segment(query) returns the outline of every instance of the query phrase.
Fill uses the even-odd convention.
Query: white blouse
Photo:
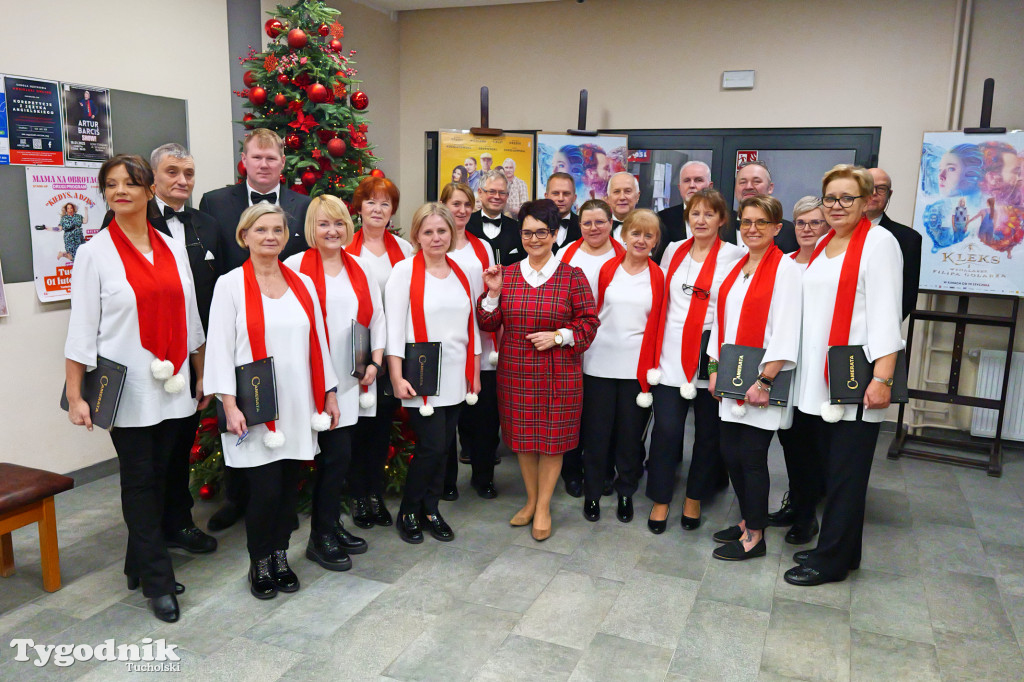
[[[600,255],[596,256],[586,253],[582,248],[577,249],[570,262],[568,259],[568,248],[560,249],[556,255],[557,258],[570,265],[581,269],[586,277],[591,287],[593,295],[596,301],[599,272],[602,266],[609,260],[615,256],[615,251],[612,247],[606,252]]]
[[[71,311],[65,348],[65,358],[84,364],[88,372],[96,367],[98,355],[127,366],[125,382],[114,425],[118,427],[142,427],[194,414],[197,404],[188,389],[172,395],[164,390],[163,383],[152,376],[150,366],[155,356],[141,345],[136,296],[128,281],[123,263],[108,230],[103,230],[79,248],[72,271],[71,294]],[[191,354],[204,344],[205,338],[198,311],[189,261],[183,244],[157,233],[173,254],[184,294],[187,330],[187,349]],[[187,356],[179,372],[189,385],[190,362]],[[152,263],[152,252],[145,257]]]
[[[870,228],[865,241],[860,264],[848,345],[863,345],[867,359],[870,363],[905,347],[901,332],[903,259],[898,243],[888,229]],[[821,406],[830,398],[824,379],[824,370],[837,289],[845,253],[830,259],[823,252],[803,273],[803,316],[801,359],[803,365],[796,391],[796,404],[803,413],[820,416]],[[863,410],[863,422],[882,422],[886,409]],[[858,405],[846,405],[843,421],[856,421]]]
[[[792,260],[783,256],[778,267],[765,332],[765,353],[758,369],[762,371],[767,363],[780,360],[784,361],[782,371],[794,369],[799,351],[801,308],[801,277],[799,269]],[[740,418],[732,414],[732,407],[738,403],[731,399],[723,398],[720,404],[720,418],[724,421],[747,424],[759,428],[772,431],[790,426],[792,419],[793,399],[791,394],[787,407],[769,406],[763,409],[747,405],[745,416]],[[725,304],[725,325],[724,344],[734,344],[743,304],[754,276],[745,279],[740,273],[729,292]],[[708,350],[710,358],[718,360],[718,340],[719,326],[723,321],[717,316],[717,306]]]
[[[375,281],[379,286],[381,295],[384,295],[385,287],[393,269],[389,256],[387,252],[380,256],[373,254],[364,244],[359,255],[366,267],[364,268],[369,280]],[[413,247],[408,241],[396,235],[394,235],[405,257],[409,258],[413,252]]]
[[[428,396],[428,403],[435,407],[453,406],[463,402],[468,391],[465,373],[467,347],[469,340],[467,322],[469,315],[473,314],[474,334],[474,354],[478,355],[481,349],[480,334],[476,319],[475,302],[481,289],[476,289],[472,303],[455,272],[451,271],[443,281],[426,272],[424,287],[424,314],[429,340],[442,342],[439,396]],[[409,258],[396,265],[388,282],[385,293],[385,307],[391,311],[387,316],[387,355],[405,358],[405,344],[415,342],[410,305],[410,295],[413,259]],[[423,405],[422,397],[417,397],[401,401],[406,408],[417,408]]]
[[[583,355],[583,373],[590,376],[617,379],[635,379],[647,320],[652,308],[652,298],[650,266],[632,276],[620,264],[605,291],[602,307],[598,314],[600,325],[591,345]]]
[[[450,251],[447,255],[460,266],[469,281],[474,297],[474,303],[484,289],[483,282],[483,267],[471,244],[467,243],[463,248]],[[487,332],[481,332],[481,371],[496,371],[496,365],[492,365],[489,361],[492,352],[496,351],[493,334]],[[487,253],[488,268],[495,263],[491,245],[485,241],[481,240]]]
[[[267,355],[273,357],[279,418],[275,427],[286,439],[281,448],[269,449],[262,442],[267,429],[265,424],[247,426],[250,434],[240,446],[234,445],[239,438],[230,432],[221,435],[225,461],[228,466],[241,468],[258,466],[285,459],[312,460],[317,451],[317,433],[312,429],[311,418],[316,413],[310,373],[309,320],[296,295],[289,289],[280,299],[262,296]],[[244,270],[240,267],[220,277],[215,287],[211,307],[204,376],[204,390],[211,394],[236,395],[235,367],[253,361],[248,333],[244,289]],[[322,315],[314,285],[307,276],[297,273],[313,300],[316,326],[324,362],[325,390],[336,387],[338,383],[324,334]]]
[[[694,261],[689,252],[678,267],[671,281],[666,283],[670,292],[659,368],[662,373],[661,384],[678,387],[688,382],[682,368],[682,340],[683,330],[693,296],[683,291],[683,284],[694,286],[704,263]],[[731,243],[724,242],[720,245],[707,309],[702,329],[710,331],[717,306],[718,292],[722,282],[731,270],[735,262],[744,255],[743,251]],[[673,257],[683,241],[668,244],[661,261],[662,270],[667,274]],[[692,382],[696,388],[706,389],[708,385],[708,380],[697,380]]]
[[[351,323],[356,319],[358,311],[358,300],[349,278],[347,267],[343,268],[334,278],[325,273],[326,302],[327,306],[327,327],[331,359],[338,382],[337,397],[340,413],[339,426],[349,426],[356,423],[358,416],[376,416],[376,404],[368,408],[359,408],[359,397],[361,390],[358,379],[352,376]],[[382,297],[370,277],[366,274],[373,311],[369,325],[371,350],[383,350],[386,343],[386,327]],[[298,273],[304,255],[300,253],[289,257],[284,264]],[[366,273],[366,268],[361,257],[352,256]],[[369,393],[376,396],[376,382],[369,387]]]

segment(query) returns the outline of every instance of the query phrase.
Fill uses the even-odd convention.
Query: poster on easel
[[[473,191],[477,192],[483,176],[491,170],[502,170],[508,182],[508,198],[504,213],[514,217],[522,204],[530,200],[533,183],[534,139],[533,134],[507,133],[497,136],[479,136],[465,130],[441,130],[439,134],[438,165],[438,188],[442,187],[452,181],[467,183]],[[477,197],[477,209],[479,209],[479,197]]]
[[[107,89],[61,82],[65,152],[65,166],[74,167],[98,167],[113,155],[109,93]]]
[[[38,299],[43,302],[61,301],[70,298],[71,271],[79,247],[100,231],[104,212],[98,180],[98,168],[27,167],[25,171],[31,235],[34,282]]]
[[[576,201],[572,210],[578,213],[580,205],[590,199],[602,199],[607,196],[607,184],[612,174],[627,170],[629,155],[627,135],[603,135],[582,137],[559,133],[542,132],[537,134],[537,181],[536,198],[542,198],[545,194],[547,181],[554,172],[564,172],[573,176],[576,187]]]
[[[1024,296],[1024,247],[1020,247],[1024,237],[1024,131],[999,134],[965,134],[961,132],[933,132],[924,134],[913,226],[923,237],[920,288],[924,289],[964,293]]]
[[[10,163],[24,165],[43,165],[62,166],[64,162],[63,151],[63,132],[61,122],[60,93],[56,81],[27,78],[8,75],[3,77],[7,108],[7,122],[10,150]]]

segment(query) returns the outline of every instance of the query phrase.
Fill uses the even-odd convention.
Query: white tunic
[[[248,426],[249,435],[241,445],[236,447],[237,436],[231,433],[222,434],[222,443],[226,465],[233,467],[254,467],[285,459],[312,460],[317,451],[317,433],[312,429],[311,418],[316,413],[310,373],[309,320],[296,295],[290,289],[278,300],[261,295],[265,324],[265,340],[267,355],[274,358],[279,419],[275,422],[277,430],[285,436],[284,447],[269,449],[262,442],[267,429],[265,424]],[[211,394],[236,395],[235,367],[253,361],[248,333],[244,289],[244,269],[240,267],[220,277],[215,287],[211,307],[204,376],[204,390]],[[316,325],[324,361],[325,391],[337,386],[337,380],[324,334],[322,316],[314,284],[305,274],[297,273],[313,300]]]
[[[376,416],[376,404],[368,408],[359,408],[359,397],[361,390],[358,379],[352,376],[351,333],[351,322],[356,319],[358,311],[358,299],[349,278],[347,267],[342,269],[335,278],[325,273],[327,326],[331,360],[338,381],[337,398],[340,413],[339,426],[349,426],[356,423],[358,416]],[[370,277],[366,273],[373,311],[369,325],[371,350],[383,350],[386,343],[386,325],[382,297]],[[303,254],[299,253],[288,258],[284,264],[299,273]],[[354,257],[365,273],[366,269],[361,257]],[[376,381],[367,390],[376,397]]]
[[[586,277],[591,287],[593,295],[596,301],[599,272],[602,266],[609,260],[615,256],[615,251],[612,247],[606,252],[600,255],[596,256],[586,253],[582,248],[577,249],[571,260],[567,260],[568,256],[568,248],[557,251],[556,257],[570,265],[581,269]]]
[[[605,291],[602,307],[598,314],[600,325],[591,345],[583,355],[583,373],[589,376],[618,379],[635,379],[647,320],[652,308],[652,298],[650,266],[639,273],[630,276],[620,264]]]
[[[364,244],[359,255],[363,260],[368,278],[378,284],[382,296],[384,295],[385,287],[392,271],[391,261],[387,252],[380,256],[373,254]],[[410,257],[414,251],[411,244],[401,237],[393,234],[406,258]]]
[[[863,345],[867,360],[871,362],[901,349],[905,346],[901,334],[903,258],[898,243],[889,231],[883,228],[871,228],[866,238],[860,264],[848,345]],[[796,404],[803,413],[820,416],[821,406],[830,397],[824,379],[824,370],[837,289],[845,253],[830,259],[823,252],[803,273],[803,316],[801,361],[803,365],[796,392]],[[882,422],[886,409],[863,410],[863,422]],[[846,405],[843,421],[856,421],[857,405]]]
[[[428,340],[442,342],[439,396],[428,396],[428,403],[435,407],[451,406],[463,402],[468,391],[465,373],[467,347],[469,339],[467,323],[469,315],[473,314],[473,324],[477,326],[474,296],[472,304],[453,269],[443,281],[426,272],[424,287],[424,316],[426,323]],[[388,282],[385,293],[385,307],[391,311],[387,316],[387,355],[405,358],[405,344],[415,342],[410,305],[410,293],[413,259],[409,258],[396,265]],[[422,397],[403,400],[403,405],[408,408],[417,408],[423,405]],[[473,354],[480,354],[480,332],[476,326]]]
[[[670,293],[659,368],[662,373],[661,384],[679,387],[690,380],[684,376],[681,359],[683,330],[693,296],[683,291],[683,284],[694,285],[704,264],[693,260],[689,252],[680,264],[668,286]],[[731,270],[735,262],[744,255],[743,251],[731,243],[723,242],[719,248],[708,306],[702,328],[702,332],[711,328],[716,308],[720,285]],[[683,241],[670,243],[662,256],[661,267],[667,275],[673,257]],[[708,380],[697,380],[692,382],[696,388],[706,389],[708,385]],[[701,340],[696,339],[698,348]]]
[[[194,414],[197,404],[188,389],[172,395],[164,390],[163,383],[152,376],[150,365],[155,356],[141,345],[136,296],[128,281],[123,263],[108,230],[103,230],[79,248],[72,271],[71,296],[71,312],[65,348],[65,357],[85,365],[88,372],[96,367],[98,355],[127,366],[125,383],[114,425],[118,427],[134,427],[151,426],[167,419],[180,418]],[[158,236],[169,248],[174,257],[184,294],[187,330],[187,348],[190,353],[201,347],[205,339],[198,311],[190,266],[184,245],[158,232]],[[189,384],[191,368],[187,356],[179,372]],[[152,252],[145,257],[152,263]]]
[[[450,251],[447,255],[460,266],[467,278],[473,291],[474,303],[483,291],[483,270],[481,262],[477,257],[472,245],[467,243],[463,248]],[[481,332],[481,358],[480,367],[481,371],[496,371],[496,365],[491,365],[489,359],[492,352],[496,350],[494,342],[494,336],[488,332]],[[495,264],[492,247],[485,241],[481,241],[487,253],[488,267]]]
[[[783,256],[778,267],[764,337],[765,354],[758,369],[762,372],[767,363],[780,360],[784,361],[782,371],[794,369],[799,351],[801,308],[801,277],[799,269],[792,260]],[[720,405],[720,418],[725,421],[747,424],[759,428],[772,431],[789,426],[792,420],[793,399],[791,394],[787,407],[771,406],[760,408],[747,404],[746,414],[741,419],[732,414],[732,407],[738,403],[734,400],[723,398]],[[725,304],[725,331],[723,344],[734,344],[742,306],[754,276],[745,279],[740,273],[729,292]],[[716,313],[712,328],[709,355],[712,359],[718,359],[718,328],[721,321],[718,316],[716,307]]]

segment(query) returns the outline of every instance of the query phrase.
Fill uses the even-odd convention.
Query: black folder
[[[419,343],[407,343],[405,347],[405,357],[403,363],[403,378],[409,381],[417,396],[438,396],[440,387],[441,359],[441,342],[421,342]]]
[[[707,353],[711,334],[711,329],[702,332],[698,371],[696,379],[701,380],[709,380],[709,363],[710,359]]]
[[[759,367],[766,349],[732,344],[723,344],[721,348],[715,390],[715,396],[745,401],[747,391],[755,382],[759,374]],[[769,406],[786,406],[789,399],[793,370],[787,370],[779,373],[774,379],[769,395]]]
[[[369,328],[361,324],[355,320],[351,320],[351,355],[352,369],[350,375],[358,379],[362,380],[371,361],[371,337]]]
[[[868,362],[862,346],[831,346],[828,351],[828,363],[830,403],[834,405],[862,404],[866,389],[874,374],[873,363]],[[909,399],[908,388],[907,363],[904,350],[900,350],[897,355],[891,390],[891,403],[907,403]]]
[[[276,378],[273,357],[268,357],[261,360],[236,367],[236,404],[245,418],[247,427],[279,419],[276,388]],[[216,407],[219,428],[222,433],[227,431],[226,416],[222,404],[218,399]]]
[[[102,357],[97,357],[97,365],[94,370],[86,372],[83,378],[81,390],[82,397],[90,407],[90,417],[94,425],[108,430],[113,426],[124,386],[127,370],[125,366]],[[59,404],[63,410],[68,411],[69,407],[65,384]]]

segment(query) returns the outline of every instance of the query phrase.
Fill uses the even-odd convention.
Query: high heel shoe
[[[521,510],[516,513],[510,521],[510,525],[514,527],[520,527],[528,525],[532,522],[534,515],[532,512],[528,514]]]
[[[647,524],[650,531],[654,534],[661,534],[667,529],[668,510],[666,510],[666,518],[661,520],[655,520],[649,517]]]
[[[551,536],[552,532],[551,526],[546,529],[540,529],[535,526],[531,527],[531,534],[534,540],[538,542],[543,542]]]
[[[690,531],[695,530],[700,527],[702,520],[701,508],[698,500],[697,503],[698,513],[696,517],[686,516],[686,505],[684,505],[684,510],[681,519],[681,527],[685,530]],[[691,502],[690,498],[687,498],[686,502]]]

